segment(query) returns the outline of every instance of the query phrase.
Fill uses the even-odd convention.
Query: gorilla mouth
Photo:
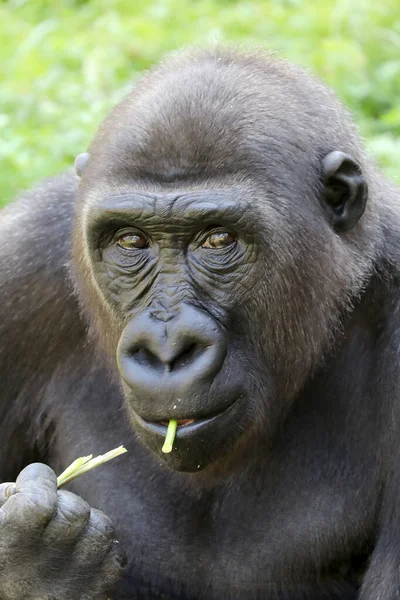
[[[177,421],[178,427],[182,427],[193,424],[195,421],[195,419],[177,419]],[[160,421],[159,424],[168,427],[169,421]]]
[[[205,415],[203,410],[199,410],[196,417],[188,418],[183,418],[182,412],[179,419],[176,415],[147,415],[151,419],[146,419],[131,409],[135,429],[139,438],[172,468],[177,471],[198,472],[200,467],[204,468],[209,462],[213,460],[212,455],[215,449],[227,445],[227,440],[234,440],[242,433],[243,427],[232,428],[232,423],[239,423],[242,419],[244,413],[242,400],[245,394],[240,393],[228,407],[221,407],[212,414]],[[172,443],[172,451],[168,452],[161,451],[165,444],[170,420],[176,420],[178,425]]]
[[[164,419],[157,421],[148,421],[143,418],[143,422],[147,423],[148,425],[152,425],[159,428],[161,427],[168,428],[169,422],[171,418],[177,421],[178,429],[192,429],[192,427],[197,429],[197,427],[208,422],[212,421],[226,412],[231,409],[236,402],[236,399],[232,404],[225,408],[216,412],[201,417],[195,418],[184,418],[178,419],[174,416],[171,416],[169,420]]]

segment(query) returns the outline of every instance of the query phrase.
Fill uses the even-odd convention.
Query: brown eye
[[[126,250],[130,250],[145,249],[149,247],[149,242],[147,238],[142,234],[138,232],[133,233],[127,233],[119,237],[117,242],[120,247]]]
[[[236,239],[236,234],[232,232],[217,232],[211,234],[205,241],[202,245],[203,248],[212,249],[220,249],[231,245],[235,243]]]

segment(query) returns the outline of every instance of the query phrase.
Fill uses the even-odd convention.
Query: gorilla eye
[[[123,234],[118,238],[117,242],[118,246],[126,250],[130,250],[145,249],[149,247],[149,242],[146,236],[139,232],[131,232]]]
[[[202,245],[202,248],[211,249],[220,249],[231,245],[235,243],[237,237],[235,233],[231,232],[227,232],[223,231],[224,232],[215,232],[208,236],[208,237]]]

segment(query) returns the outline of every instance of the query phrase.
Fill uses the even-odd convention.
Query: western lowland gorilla
[[[400,301],[398,286],[400,258],[400,196],[366,155],[352,121],[329,91],[302,70],[263,52],[221,47],[180,52],[147,74],[103,122],[88,152],[77,157],[76,172],[47,180],[1,213],[0,424],[1,453],[0,522],[0,599],[5,600],[85,600],[159,598],[195,600],[237,599],[308,600],[332,599],[393,600],[400,597]],[[68,491],[56,491],[56,476],[78,456],[102,453],[124,443],[129,453],[73,481]],[[178,419],[177,435],[170,455],[161,451],[169,419]]]

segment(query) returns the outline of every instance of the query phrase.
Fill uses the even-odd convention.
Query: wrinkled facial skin
[[[193,471],[203,468],[226,448],[230,448],[243,431],[249,428],[249,399],[256,392],[247,376],[256,360],[250,344],[247,350],[244,335],[244,321],[241,308],[253,291],[251,286],[256,270],[259,247],[256,224],[243,218],[248,212],[247,203],[224,190],[215,190],[211,193],[198,192],[151,194],[143,192],[122,194],[108,197],[91,211],[88,221],[87,232],[95,279],[107,304],[116,314],[123,327],[117,350],[117,364],[135,428],[146,443],[160,456],[167,423],[172,418],[195,422],[179,427],[172,454],[162,455],[173,468]]]
[[[117,195],[112,187],[91,191],[82,237],[91,271],[84,278],[93,278],[104,315],[112,315],[117,338],[109,350],[115,355],[134,428],[145,444],[174,469],[188,471],[201,470],[235,449],[235,443],[245,436],[251,441],[259,434],[265,439],[273,433],[295,394],[300,388],[333,338],[351,291],[357,288],[358,269],[350,254],[328,223],[318,202],[304,206],[286,191],[275,188],[269,193],[250,185],[199,187],[176,191],[123,188]],[[178,429],[173,451],[166,455],[161,453],[168,420],[178,418]],[[99,317],[97,330],[111,328]]]

